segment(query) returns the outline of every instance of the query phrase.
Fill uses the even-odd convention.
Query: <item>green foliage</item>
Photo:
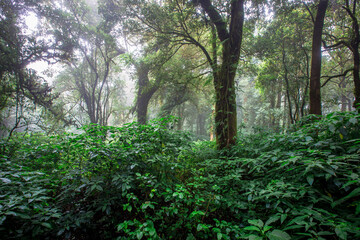
[[[321,118],[307,117],[287,133],[279,134],[260,132],[251,135],[241,134],[236,145],[230,150],[219,152],[211,142],[192,142],[188,136],[168,129],[173,120],[160,120],[147,125],[129,124],[119,128],[89,125],[74,133],[51,136],[34,135],[28,136],[17,136],[6,142],[1,142],[0,201],[0,235],[7,239],[70,239],[243,239],[356,239],[360,237],[360,203],[359,158],[360,146],[359,115],[355,113],[335,113]]]

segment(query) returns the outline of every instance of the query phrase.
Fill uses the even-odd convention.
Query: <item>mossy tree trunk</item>
[[[154,94],[159,88],[159,81],[155,81],[154,83],[151,83],[149,79],[149,75],[150,69],[149,65],[141,61],[140,63],[136,64],[136,68],[138,80],[138,87],[136,104],[136,108],[137,120],[139,124],[145,125],[147,122],[147,115],[149,102],[151,98]]]
[[[237,132],[236,95],[235,94],[235,76],[239,61],[243,30],[244,14],[244,0],[233,0],[231,3],[230,21],[229,25],[227,24],[218,11],[212,4],[210,0],[200,0],[199,2],[201,6],[208,15],[211,21],[215,26],[217,35],[222,44],[222,62],[218,65],[216,59],[211,59],[209,56],[208,59],[213,69],[213,74],[216,100],[215,98],[215,132],[217,145],[219,149],[223,149],[235,144]]]

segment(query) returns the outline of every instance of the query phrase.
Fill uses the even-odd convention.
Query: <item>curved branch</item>
[[[353,68],[346,70],[344,73],[332,76],[324,76],[321,78],[328,78],[322,85],[321,87],[324,87],[331,79],[339,77],[345,76],[350,72],[354,70],[354,68]]]
[[[307,4],[304,2],[303,3],[306,9],[309,13],[311,17],[313,23],[315,23],[315,19]]]
[[[210,0],[201,0],[199,1],[202,7],[209,16],[211,20],[215,25],[217,30],[218,36],[221,41],[224,41],[228,39],[230,35],[227,29],[226,23],[223,19],[219,13],[211,3]],[[237,1],[232,1],[235,2]]]

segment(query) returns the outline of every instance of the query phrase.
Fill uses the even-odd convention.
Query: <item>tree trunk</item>
[[[235,144],[236,137],[237,131],[237,116],[236,109],[235,80],[235,71],[231,69],[233,64],[223,62],[221,71],[215,74],[214,78],[215,86],[216,97],[215,108],[215,133],[217,145],[220,150],[224,148]]]
[[[209,61],[213,70],[215,93],[215,132],[217,145],[218,149],[223,149],[235,144],[237,132],[236,109],[235,82],[236,69],[237,69],[239,60],[243,29],[244,17],[244,0],[235,0],[231,1],[230,23],[228,28],[223,18],[218,11],[212,4],[210,0],[199,0],[199,2],[210,18],[211,22],[215,25],[218,37],[222,44],[222,62],[220,66],[217,66],[217,61],[214,59]]]
[[[360,108],[360,78],[359,74],[360,68],[360,59],[359,50],[360,38],[359,25],[356,11],[357,7],[356,5],[358,1],[352,1],[353,6],[350,9],[350,1],[346,0],[348,1],[345,1],[345,6],[343,6],[343,7],[347,12],[351,19],[352,23],[352,31],[350,39],[350,45],[346,44],[345,45],[352,51],[353,55],[353,62],[354,66],[353,73],[354,89],[354,93],[355,99],[353,103],[353,107],[357,109],[359,112]]]
[[[314,24],[313,38],[312,49],[311,70],[310,83],[310,114],[322,115],[321,104],[321,91],[320,93],[321,85],[320,81],[321,73],[321,55],[322,33],[324,22],[325,15],[328,3],[328,0],[320,0],[318,7],[316,18]]]
[[[149,102],[151,98],[152,97],[146,94],[141,94],[139,95],[138,96],[137,103],[137,107],[136,111],[137,115],[137,122],[142,125],[145,125],[147,122],[147,114]]]
[[[354,90],[355,100],[353,104],[353,107],[359,110],[360,108],[360,81],[359,72],[360,60],[358,48],[359,48],[359,42],[353,44],[356,46],[353,46],[354,51],[353,54],[354,66],[353,75],[354,85],[355,89]],[[357,27],[359,27],[358,25]]]
[[[136,67],[138,78],[138,86],[137,99],[136,106],[137,120],[139,124],[145,125],[147,122],[147,114],[149,102],[151,98],[158,88],[159,87],[155,84],[156,85],[151,85],[148,75],[150,70],[149,66],[142,62],[140,62]]]
[[[353,36],[351,40],[351,49],[353,53],[353,60],[354,68],[353,72],[354,90],[355,101],[353,103],[353,107],[357,109],[359,112],[360,108],[360,79],[359,75],[360,67],[360,63],[359,48],[360,40],[359,25],[358,20],[356,16],[356,5],[358,1],[353,1],[353,6],[352,11],[350,10],[349,5],[349,1],[347,1],[347,7],[346,9],[352,20],[352,24]]]

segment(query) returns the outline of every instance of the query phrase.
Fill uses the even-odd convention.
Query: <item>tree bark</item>
[[[321,73],[321,58],[322,34],[324,22],[325,15],[328,3],[328,0],[320,0],[318,7],[316,18],[314,24],[313,36],[312,49],[311,70],[310,83],[310,114],[322,115],[321,104],[321,91],[320,93],[321,85],[320,81]]]
[[[210,0],[200,0],[199,2],[204,10],[210,18],[211,22],[215,25],[218,37],[222,44],[222,62],[220,66],[218,66],[215,59],[211,63],[213,70],[215,92],[215,132],[217,145],[218,149],[223,149],[235,144],[237,133],[237,123],[235,85],[235,77],[240,55],[240,51],[242,40],[244,17],[244,0],[233,0],[231,4],[230,23],[228,29],[226,23],[215,7],[212,4]]]
[[[350,40],[350,49],[353,53],[353,60],[354,68],[353,72],[354,90],[355,101],[353,103],[353,107],[357,109],[359,112],[360,108],[360,78],[359,74],[360,68],[360,57],[359,50],[360,38],[359,25],[358,20],[356,16],[356,5],[358,1],[353,1],[352,3],[353,5],[351,10],[350,8],[350,4],[348,0],[346,0],[346,7],[344,7],[347,12],[351,18],[352,22],[352,32],[353,30],[352,36]]]
[[[147,114],[149,102],[154,93],[158,90],[159,86],[156,84],[151,85],[148,74],[149,76],[150,69],[148,65],[142,62],[140,62],[140,63],[136,65],[137,74],[138,78],[138,83],[137,100],[136,105],[137,121],[139,124],[144,125],[147,123]]]
[[[353,55],[354,66],[353,77],[354,85],[355,89],[354,90],[355,100],[353,104],[353,107],[359,110],[360,108],[360,79],[359,74],[360,68],[360,64],[359,47],[359,41],[360,39],[358,35],[356,43],[354,40],[353,47],[354,50]],[[359,28],[358,24],[357,27],[358,28]]]

